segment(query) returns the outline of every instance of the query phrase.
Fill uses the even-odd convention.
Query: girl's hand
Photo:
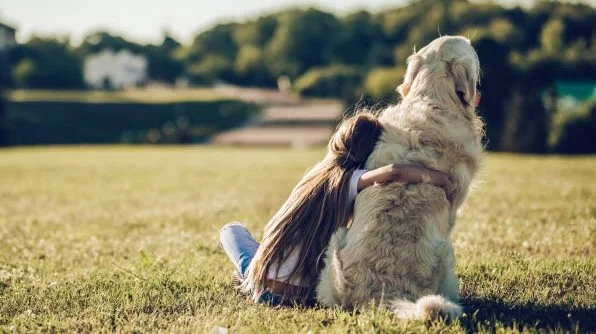
[[[358,192],[363,189],[376,183],[401,182],[408,184],[427,182],[440,187],[448,191],[451,187],[451,183],[447,174],[436,170],[414,165],[408,165],[392,164],[365,172],[358,181]]]

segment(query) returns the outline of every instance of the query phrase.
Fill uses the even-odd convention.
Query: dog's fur
[[[373,186],[362,191],[357,197],[351,229],[340,229],[332,237],[325,255],[326,262],[317,287],[317,300],[324,305],[339,305],[349,308],[358,308],[372,302],[389,306],[399,318],[430,319],[440,316],[455,318],[461,315],[463,309],[456,304],[459,292],[457,278],[454,271],[455,259],[449,236],[456,219],[456,212],[466,197],[472,178],[479,167],[482,151],[483,124],[476,114],[476,88],[479,78],[479,63],[476,53],[468,40],[462,37],[445,36],[437,39],[408,58],[408,66],[404,82],[398,89],[403,97],[402,102],[383,111],[380,118],[385,129],[366,165],[369,170],[392,163],[421,165],[448,173],[454,186],[447,191],[427,183],[407,185],[400,183]]]

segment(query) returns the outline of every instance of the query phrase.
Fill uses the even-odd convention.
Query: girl
[[[314,303],[314,289],[323,264],[323,254],[333,232],[340,226],[347,226],[352,214],[354,201],[358,191],[376,183],[394,182],[417,183],[427,180],[436,185],[444,188],[448,186],[448,177],[440,172],[413,165],[390,165],[370,171],[359,169],[366,161],[382,131],[382,126],[374,115],[367,113],[361,113],[344,121],[330,140],[325,158],[306,173],[293,190],[287,200],[266,226],[262,243],[259,245],[245,228],[237,222],[224,226],[220,232],[221,245],[236,267],[241,290],[252,297],[256,301],[267,302],[274,305],[291,302]]]

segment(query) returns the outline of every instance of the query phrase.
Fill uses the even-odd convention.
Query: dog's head
[[[479,81],[480,69],[478,57],[469,40],[463,37],[455,36],[443,36],[435,40],[409,57],[407,61],[408,65],[404,81],[397,89],[403,98],[411,94],[415,95],[424,94],[440,100],[448,99],[468,110],[474,110],[479,102],[479,94],[476,88]]]

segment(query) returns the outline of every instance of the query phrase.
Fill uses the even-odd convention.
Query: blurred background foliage
[[[555,83],[562,81],[596,81],[596,9],[587,5],[538,0],[532,7],[505,7],[495,3],[470,2],[463,0],[444,1],[418,0],[405,6],[376,13],[360,11],[344,15],[338,15],[317,9],[291,9],[241,22],[222,23],[197,34],[189,45],[181,44],[166,33],[160,45],[142,45],[106,32],[91,32],[78,47],[63,38],[34,37],[14,50],[11,55],[12,69],[9,86],[16,88],[83,89],[82,63],[86,56],[108,49],[117,50],[126,49],[145,56],[149,62],[149,79],[173,84],[177,78],[184,77],[193,85],[206,86],[221,82],[246,86],[275,87],[278,76],[289,76],[295,90],[305,96],[341,98],[351,105],[358,101],[392,103],[398,99],[395,89],[403,75],[407,58],[415,48],[423,46],[441,34],[469,36],[478,52],[482,66],[482,103],[479,111],[487,123],[487,147],[492,150],[540,153],[550,152],[573,153],[568,147],[582,133],[590,139],[581,153],[596,153],[593,104],[574,111],[560,111],[553,100]]]
[[[102,144],[119,143],[132,144],[140,143],[161,144],[188,143],[203,142],[215,133],[239,126],[251,119],[259,110],[255,105],[234,100],[220,99],[193,101],[134,102],[110,99],[104,99],[100,103],[85,101],[47,101],[43,100],[11,101],[7,103],[10,110],[6,117],[7,145],[71,144],[89,143]]]

